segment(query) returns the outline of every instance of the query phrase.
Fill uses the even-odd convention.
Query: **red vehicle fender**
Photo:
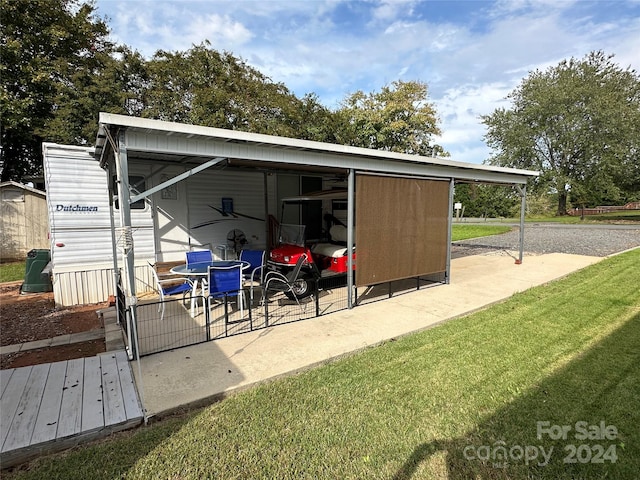
[[[314,261],[312,253],[307,249],[303,247],[294,245],[281,245],[270,252],[270,261],[273,263],[284,266],[294,266],[298,260],[298,259],[303,253],[307,253],[307,263],[311,263]]]

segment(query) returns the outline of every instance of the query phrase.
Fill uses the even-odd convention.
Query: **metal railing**
[[[344,284],[344,279],[334,278],[322,278],[314,287],[312,295],[297,302],[283,294],[277,294],[267,299],[264,304],[261,300],[261,295],[256,295],[252,303],[247,290],[246,303],[240,310],[237,296],[226,296],[211,301],[210,308],[206,297],[202,296],[195,297],[196,306],[195,315],[191,315],[191,297],[165,299],[163,303],[156,299],[139,301],[136,306],[136,314],[139,354],[143,356],[216,340],[265,328],[309,319],[343,310],[348,309],[347,288]],[[440,276],[430,276],[385,283],[358,290],[354,286],[354,295],[357,304],[364,304],[429,286],[444,281]],[[164,314],[160,313],[164,302]]]

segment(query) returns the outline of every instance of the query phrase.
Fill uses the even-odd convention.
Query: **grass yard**
[[[640,376],[640,249],[610,258],[551,284],[528,290],[490,308],[318,368],[245,391],[216,404],[180,417],[167,419],[99,443],[35,462],[27,471],[14,473],[17,479],[138,479],[161,478],[184,479],[218,478],[223,479],[521,479],[636,479],[640,466]],[[552,434],[565,428],[566,438],[552,438]],[[592,436],[583,440],[583,430]]]
[[[460,224],[459,224],[452,224],[452,241],[457,241],[505,233],[511,230],[511,227],[507,226],[495,225]]]
[[[0,264],[0,283],[17,281],[22,280],[25,278],[26,261],[22,261],[20,262],[16,262],[4,263]]]
[[[537,216],[526,217],[526,222],[547,222],[567,224],[588,224],[611,223],[621,223],[640,222],[640,211],[636,210],[630,210],[628,211],[622,211],[606,213],[594,215],[589,215],[585,216],[583,221],[579,216]],[[514,221],[519,221],[519,219],[511,219]]]

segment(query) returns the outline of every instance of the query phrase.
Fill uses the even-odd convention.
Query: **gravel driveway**
[[[562,225],[550,224],[525,224],[524,235],[524,248],[525,252],[540,254],[545,253],[566,253],[602,257],[636,247],[640,246],[640,225]],[[463,256],[482,253],[482,251],[509,250],[519,251],[519,234],[517,226],[510,232],[504,234],[461,241],[453,243],[452,257]]]

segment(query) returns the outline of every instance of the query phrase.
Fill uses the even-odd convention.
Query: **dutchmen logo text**
[[[71,205],[67,205],[57,204],[55,211],[58,212],[64,211],[65,212],[98,212],[98,206],[93,206]]]

